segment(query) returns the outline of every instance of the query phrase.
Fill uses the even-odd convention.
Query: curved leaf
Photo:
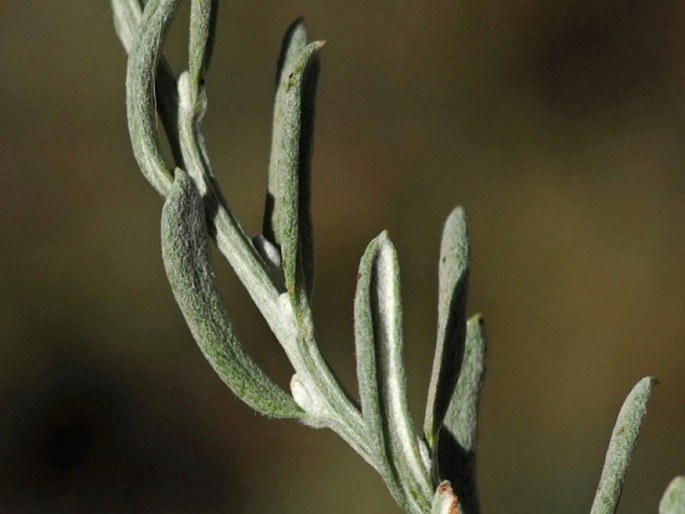
[[[207,246],[208,238],[203,203],[192,180],[181,170],[177,168],[175,181],[162,211],[162,252],[165,268],[177,303],[199,347],[216,372],[235,394],[253,408],[265,416],[280,418],[301,418],[304,414],[291,397],[271,381],[244,351],[236,336],[216,286]]]
[[[175,74],[162,54],[156,72],[155,85],[157,108],[176,165],[182,167],[183,161],[177,131],[178,98]],[[142,15],[142,8],[139,0],[111,0],[116,31],[119,38],[127,53],[130,52]]]
[[[142,172],[149,182],[162,196],[166,196],[171,186],[172,176],[163,159],[159,146],[156,125],[156,116],[155,79],[164,36],[172,20],[178,6],[178,0],[150,0],[146,5],[139,25],[132,42],[127,69],[126,91],[127,95],[127,111],[130,137],[135,157]]]

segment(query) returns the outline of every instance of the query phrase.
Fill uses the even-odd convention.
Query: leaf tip
[[[459,206],[454,207],[450,214],[447,218],[462,218],[462,219],[466,217],[466,212],[464,207],[459,205]]]
[[[469,320],[470,323],[477,324],[480,328],[484,328],[485,326],[485,321],[484,317],[481,313],[477,313],[473,315],[472,316]]]
[[[659,514],[676,514],[685,512],[685,475],[683,475],[674,477],[667,487],[663,495],[659,505]]]
[[[446,220],[446,226],[452,226],[465,227],[467,224],[467,216],[466,211],[463,206],[456,206],[449,214]]]
[[[643,391],[649,395],[653,387],[659,384],[661,382],[655,376],[646,376],[639,380],[634,387],[634,391],[638,392],[639,391]]]
[[[302,37],[303,35],[306,40],[306,32],[305,19],[303,15],[300,15],[291,23],[286,32],[286,36],[289,36],[290,38],[297,37]]]

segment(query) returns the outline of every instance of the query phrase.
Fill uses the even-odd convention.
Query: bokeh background
[[[210,106],[204,127],[215,171],[247,232],[256,233],[261,225],[268,158],[274,72],[282,34],[291,21],[304,13],[311,37],[329,41],[322,55],[313,179],[317,264],[315,307],[323,351],[350,390],[355,391],[352,327],[352,300],[357,264],[368,240],[387,227],[398,248],[402,265],[411,407],[420,422],[434,343],[437,256],[442,222],[455,203],[468,208],[474,257],[469,311],[485,313],[490,339],[478,464],[484,513],[575,513],[589,510],[611,429],[624,396],[639,378],[651,373],[660,379],[624,491],[621,514],[652,512],[672,475],[685,472],[685,123],[685,3],[678,1],[572,0],[284,1],[222,1],[215,55],[208,83]],[[166,283],[159,248],[160,199],[138,173],[129,148],[124,105],[125,56],[113,32],[109,3],[101,0],[0,2],[0,511],[4,513],[343,513],[398,512],[375,473],[333,434],[259,417],[237,401],[210,370],[191,339]],[[292,370],[225,262],[215,259],[227,303],[245,345],[278,382],[286,385]],[[168,52],[177,69],[183,66],[188,8],[185,4],[169,37]]]

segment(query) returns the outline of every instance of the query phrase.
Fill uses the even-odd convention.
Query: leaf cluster
[[[407,513],[479,514],[480,510],[476,484],[476,450],[479,399],[485,372],[486,338],[482,317],[466,318],[470,255],[466,215],[459,206],[446,218],[440,251],[436,346],[422,432],[416,430],[407,405],[407,382],[403,358],[403,324],[399,257],[386,231],[370,242],[360,262],[354,305],[354,329],[360,399],[356,401],[344,390],[320,352],[311,309],[314,274],[313,236],[310,208],[310,175],[319,57],[324,41],[309,42],[302,20],[296,20],[285,35],[278,65],[273,117],[273,132],[262,234],[249,238],[232,212],[213,174],[200,125],[207,106],[206,81],[215,33],[218,0],[191,0],[188,69],[176,75],[162,55],[164,38],[180,0],[111,0],[117,33],[129,55],[126,79],[128,124],[134,156],[143,175],[164,198],[161,227],[164,266],[177,303],[198,346],[216,373],[241,400],[266,417],[294,419],[309,426],[334,430],[380,474],[396,502]],[[288,392],[276,385],[244,350],[217,287],[208,245],[212,239],[234,270],[290,360],[294,371]],[[647,376],[632,389],[618,416],[591,514],[608,514],[616,511],[624,476],[642,424],[654,380]],[[684,513],[685,481],[681,476],[670,485],[659,507],[662,514]],[[173,166],[166,165],[159,146],[158,115],[173,153]]]

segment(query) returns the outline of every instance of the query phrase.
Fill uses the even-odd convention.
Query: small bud
[[[457,498],[453,490],[449,481],[442,481],[436,490],[431,509],[431,514],[461,514],[461,509]]]
[[[326,426],[326,412],[320,401],[310,391],[305,384],[300,378],[298,374],[294,374],[291,379],[290,386],[291,392],[294,399],[298,406],[307,413],[308,419],[302,421],[315,428],[321,428]]]

